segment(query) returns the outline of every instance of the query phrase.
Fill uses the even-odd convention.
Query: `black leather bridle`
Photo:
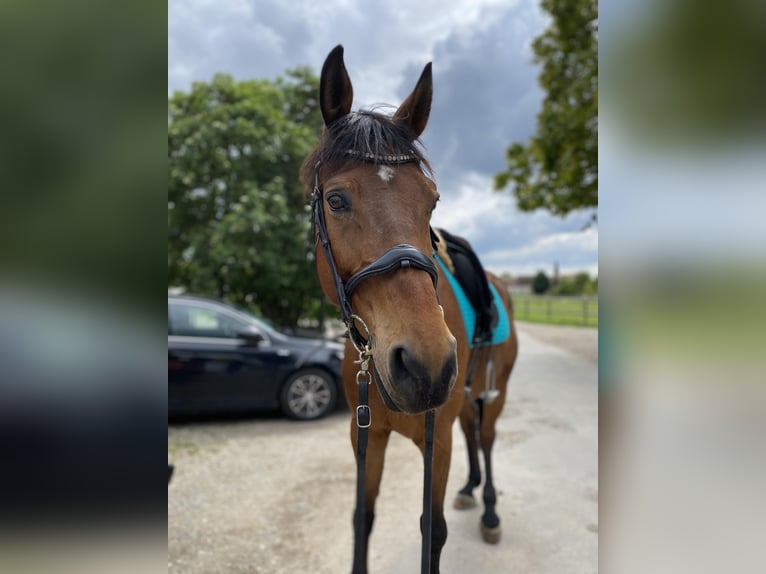
[[[436,290],[438,278],[437,266],[432,259],[414,246],[406,244],[399,244],[387,250],[374,261],[353,275],[345,283],[338,272],[332,253],[331,244],[327,230],[322,190],[319,184],[319,164],[315,169],[314,187],[312,193],[312,214],[318,243],[321,243],[325,257],[329,266],[337,294],[343,322],[347,327],[351,338],[358,350],[367,346],[369,342],[359,331],[355,324],[356,315],[352,312],[351,301],[352,294],[361,282],[369,278],[389,273],[401,268],[415,268],[425,271],[429,274]]]
[[[368,429],[371,424],[371,415],[368,402],[368,387],[371,381],[367,363],[371,360],[372,343],[371,336],[364,321],[353,312],[351,304],[352,294],[361,282],[369,278],[389,273],[404,268],[414,268],[427,272],[431,278],[438,299],[437,285],[438,273],[434,260],[412,245],[400,244],[388,249],[374,261],[355,273],[344,282],[337,270],[326,225],[322,188],[319,183],[319,162],[315,167],[314,182],[311,199],[312,215],[315,228],[317,244],[321,243],[336,291],[343,321],[347,328],[349,337],[359,354],[360,369],[356,378],[358,390],[358,404],[356,412],[357,426],[357,475],[356,508],[354,518],[355,534],[354,573],[361,573],[366,552],[365,494],[365,472]],[[422,574],[428,574],[430,567],[432,492],[431,487],[435,410],[426,411],[424,462],[421,568]],[[386,164],[418,163],[414,155],[362,158]],[[366,332],[364,336],[358,329],[357,322],[361,324]],[[360,154],[350,153],[347,155],[356,156]]]

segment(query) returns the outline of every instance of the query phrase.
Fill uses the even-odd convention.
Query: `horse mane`
[[[421,142],[413,136],[408,127],[402,122],[396,121],[392,117],[371,109],[352,112],[340,118],[324,129],[321,137],[314,151],[305,158],[300,170],[300,178],[307,193],[312,191],[317,165],[332,165],[335,170],[345,169],[347,164],[363,162],[378,165],[385,165],[407,163],[417,163],[427,177],[432,178],[432,169],[424,154]],[[406,161],[399,161],[395,158],[407,157]]]

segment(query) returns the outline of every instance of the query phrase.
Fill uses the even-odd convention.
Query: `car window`
[[[247,317],[250,321],[255,323],[259,329],[268,333],[273,338],[279,338],[285,335],[262,317],[254,314],[250,311],[241,307],[234,307],[241,314]]]
[[[247,326],[245,322],[234,318],[224,313],[205,307],[201,307],[185,304],[169,304],[169,317],[172,335],[181,336],[210,337],[236,338],[238,333]]]

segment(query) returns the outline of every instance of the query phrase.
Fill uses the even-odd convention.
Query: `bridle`
[[[365,322],[352,311],[351,298],[355,290],[365,279],[390,273],[403,268],[413,268],[427,272],[432,280],[437,297],[438,271],[433,259],[412,245],[400,244],[388,249],[374,261],[355,273],[344,282],[337,270],[327,229],[323,198],[323,191],[319,183],[320,161],[314,167],[314,183],[311,198],[312,215],[317,239],[316,246],[321,243],[337,294],[342,320],[347,327],[348,335],[358,354],[359,371],[356,376],[358,395],[356,414],[357,430],[357,488],[356,492],[354,572],[362,572],[365,553],[365,517],[364,498],[366,453],[371,416],[368,400],[368,388],[372,378],[369,369],[369,363],[372,358],[373,339]],[[431,483],[435,410],[426,411],[425,439],[421,563],[421,572],[427,574],[430,570],[431,524]],[[406,163],[418,163],[417,156],[410,154],[381,156],[349,149],[345,155],[363,161],[368,161],[386,165],[398,165]],[[357,323],[361,325],[365,333],[360,332]]]
[[[351,305],[352,294],[361,282],[372,277],[389,273],[401,268],[415,268],[428,272],[436,289],[438,277],[437,267],[433,260],[414,246],[406,244],[399,244],[387,250],[374,261],[353,275],[345,283],[338,272],[332,253],[331,243],[327,231],[322,190],[319,184],[319,162],[315,169],[314,185],[311,198],[312,213],[317,239],[317,243],[321,243],[332,277],[337,294],[342,319],[348,330],[350,338],[358,351],[367,347],[371,342],[363,336],[355,325],[355,321],[364,322],[353,311]],[[414,155],[375,156],[368,154],[362,158],[385,158],[378,163],[390,164],[400,164],[418,161]]]

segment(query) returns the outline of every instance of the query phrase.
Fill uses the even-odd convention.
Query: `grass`
[[[672,357],[706,362],[713,361],[750,362],[755,359],[764,362],[764,325],[766,321],[766,307],[763,303],[762,291],[740,291],[722,294],[697,294],[689,290],[680,296],[637,296],[632,298],[629,305],[624,303],[615,312],[614,322],[621,328],[621,338],[627,347],[655,357]]]
[[[581,297],[543,296],[527,294],[513,293],[512,297],[514,309],[514,316],[517,320],[548,324],[598,327],[598,299],[594,296]]]

